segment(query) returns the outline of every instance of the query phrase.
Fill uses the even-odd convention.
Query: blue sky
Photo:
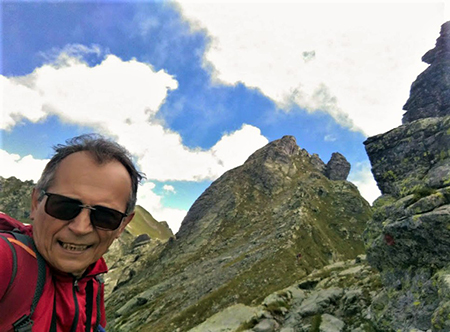
[[[241,2],[57,1],[5,1],[1,2],[2,36],[1,60],[2,116],[0,123],[0,176],[37,180],[52,151],[51,146],[83,133],[98,132],[114,138],[132,152],[139,167],[149,178],[139,189],[138,202],[158,220],[166,220],[175,232],[187,210],[208,185],[227,170],[242,164],[250,154],[270,141],[289,135],[295,136],[299,146],[311,154],[317,153],[325,163],[336,150],[341,153],[353,164],[349,180],[356,184],[365,198],[371,202],[379,195],[362,142],[369,136],[385,132],[401,124],[402,108],[408,97],[411,84],[427,66],[420,60],[423,54],[434,46],[441,24],[448,20],[448,8],[444,0],[421,2],[388,2],[356,3],[291,1],[283,4],[275,2]]]

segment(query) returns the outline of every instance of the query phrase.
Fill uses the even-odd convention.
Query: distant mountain
[[[336,153],[327,165],[316,155],[312,155],[297,146],[295,139],[291,136],[285,136],[256,151],[243,165],[227,172],[213,183],[196,201],[188,212],[174,240],[134,253],[128,271],[124,271],[120,285],[108,296],[107,303],[109,321],[108,329],[112,331],[185,331],[217,312],[234,303],[258,304],[265,296],[330,263],[353,258],[365,251],[361,236],[366,223],[371,217],[370,206],[360,195],[356,187],[345,179],[351,166],[342,155]]]
[[[137,205],[135,209],[135,215],[132,221],[128,226],[127,229],[132,235],[137,236],[143,234],[148,234],[152,238],[156,238],[164,241],[169,239],[173,234],[166,221],[162,221],[160,222],[154,219],[152,215],[149,212],[139,205]]]

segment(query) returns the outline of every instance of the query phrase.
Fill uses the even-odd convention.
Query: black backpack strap
[[[104,280],[102,276],[103,275],[98,275],[97,274],[96,279],[99,285],[96,297],[96,303],[97,309],[96,324],[94,330],[95,331],[102,331],[99,329],[101,317],[101,301],[102,285],[104,284]]]
[[[16,251],[14,247],[9,240],[5,237],[1,235],[0,234],[0,238],[4,240],[7,243],[11,250],[13,258],[12,274],[8,285],[5,293],[6,294],[11,286],[14,280],[17,273],[17,256]]]
[[[86,319],[85,332],[91,332],[91,326],[93,307],[93,301],[94,303],[93,294],[93,280],[89,280],[86,287]]]
[[[91,332],[91,322],[93,310],[94,294],[93,280],[91,280],[87,283],[86,290],[86,318],[87,316],[86,323],[85,332]],[[97,275],[95,279],[97,280],[98,285],[98,289],[96,297],[96,305],[97,309],[96,318],[93,331],[100,331],[101,310],[100,306],[101,304],[101,299],[102,285],[104,281],[101,275]]]
[[[57,332],[57,322],[56,305],[56,292],[55,294],[53,304],[53,310],[51,324],[50,331],[48,332]]]
[[[33,298],[29,315],[25,315],[23,316],[13,324],[14,330],[16,332],[26,332],[31,331],[32,325],[33,327],[33,322],[31,318],[42,294],[44,288],[46,276],[46,264],[44,259],[37,250],[32,238],[24,234],[12,231],[11,234],[19,241],[28,246],[32,248],[36,256],[38,267],[38,275],[35,292]]]

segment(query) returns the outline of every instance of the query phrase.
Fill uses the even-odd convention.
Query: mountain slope
[[[227,172],[213,183],[198,199],[190,209],[182,224],[176,240],[153,250],[139,258],[145,261],[142,268],[127,284],[113,292],[107,301],[111,331],[131,331],[137,329],[153,331],[173,331],[178,328],[182,331],[194,326],[221,309],[237,302],[248,304],[260,302],[266,295],[291,283],[314,270],[335,261],[352,258],[364,251],[361,236],[366,221],[371,217],[370,206],[361,196],[354,185],[344,180],[329,180],[325,175],[327,167],[319,158],[298,147],[293,137],[285,136],[254,153],[242,166]]]

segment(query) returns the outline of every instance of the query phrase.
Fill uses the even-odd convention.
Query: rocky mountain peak
[[[423,118],[444,116],[450,112],[450,21],[442,24],[440,35],[437,40],[435,48],[427,52],[421,59],[430,65],[423,73],[419,75],[411,87],[410,96],[403,108],[406,112],[402,118],[403,123],[408,123]]]
[[[296,142],[295,137],[291,136],[283,136],[281,139],[273,141],[268,144],[251,155],[245,163],[250,163],[255,161],[262,162],[260,161],[269,162],[280,162],[285,163],[289,162],[289,159],[291,156],[299,154],[300,150]]]
[[[153,331],[186,331],[211,315],[235,303],[256,304],[273,291],[285,287],[314,270],[334,262],[355,257],[363,252],[362,231],[371,215],[370,207],[352,183],[340,180],[332,181],[324,175],[326,166],[318,156],[298,147],[294,136],[285,136],[268,144],[251,155],[243,165],[228,171],[210,185],[189,210],[175,239],[165,246],[148,253],[137,260],[145,269],[126,274],[128,283],[122,285],[111,294],[108,300],[109,311],[116,313],[112,331],[132,330],[145,320],[145,329]],[[337,155],[332,159],[342,161],[343,156]]]

